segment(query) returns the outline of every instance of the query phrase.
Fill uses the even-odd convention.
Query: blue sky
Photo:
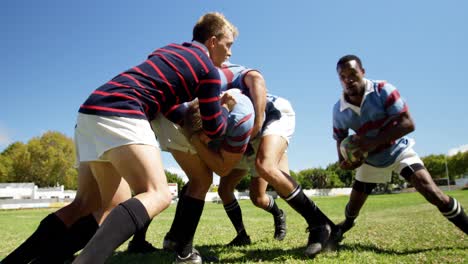
[[[295,170],[328,165],[336,160],[335,142],[332,138],[332,107],[339,97],[341,89],[335,70],[336,61],[343,55],[351,53],[360,56],[366,69],[368,78],[386,80],[394,84],[408,103],[416,124],[416,130],[412,135],[417,141],[415,149],[422,155],[447,153],[451,149],[468,144],[468,89],[466,80],[468,57],[468,5],[466,1],[332,1],[136,1],[88,1],[17,0],[3,2],[0,10],[1,58],[0,151],[15,140],[24,142],[49,130],[60,131],[71,137],[79,106],[93,90],[117,74],[143,61],[151,51],[168,43],[190,41],[193,24],[205,12],[220,11],[239,28],[240,35],[233,47],[232,62],[259,69],[265,77],[269,91],[290,100],[297,114],[296,131],[289,149],[290,167]],[[166,167],[177,167],[175,161],[168,155],[163,155]]]

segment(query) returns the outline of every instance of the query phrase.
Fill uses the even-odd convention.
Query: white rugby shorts
[[[410,165],[418,163],[424,165],[418,154],[414,151],[412,147],[408,147],[407,149],[400,154],[397,158],[394,163],[389,166],[384,168],[380,168],[372,166],[368,164],[364,164],[357,168],[355,178],[361,182],[372,183],[386,183],[391,181],[392,172],[396,172],[400,175],[401,171],[406,167]]]
[[[279,120],[273,120],[266,124],[263,130],[260,135],[250,142],[250,143],[254,150],[254,154],[249,156],[243,156],[243,157],[236,167],[236,169],[241,169],[250,170],[252,177],[258,177],[255,168],[255,162],[256,156],[260,142],[261,138],[267,136],[272,135],[276,135],[281,137],[285,139],[288,145],[290,141],[295,130],[295,113],[289,101],[283,98],[279,97],[273,102],[274,107],[281,112],[281,116]]]
[[[96,161],[107,161],[103,155],[108,150],[125,145],[137,144],[150,145],[159,149],[159,145],[152,130],[149,122],[145,119],[140,119],[112,116],[101,116],[78,113],[74,136],[77,155],[77,162]]]
[[[169,151],[169,149],[177,150],[186,153],[193,154],[197,153],[195,149],[188,140],[185,136],[182,131],[183,128],[169,120],[160,113],[151,121],[151,125],[153,129],[155,135],[160,145],[161,151]]]

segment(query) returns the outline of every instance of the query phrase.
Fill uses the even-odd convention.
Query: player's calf
[[[448,206],[446,210],[440,209],[440,210],[443,215],[450,221],[463,231],[466,234],[468,234],[468,218],[463,208],[459,202],[454,198],[450,196],[450,201]]]

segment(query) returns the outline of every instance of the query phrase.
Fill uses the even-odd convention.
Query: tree
[[[425,166],[431,175],[434,179],[444,178],[446,177],[445,156],[443,155],[430,155],[428,156],[422,158],[422,159],[425,165]]]
[[[72,186],[67,186],[72,182],[76,182],[76,173],[69,169],[73,168],[76,159],[75,155],[74,144],[72,140],[63,134],[58,132],[48,131],[40,137],[36,137],[30,140],[27,145],[31,157],[30,168],[30,174],[34,182],[39,186],[46,186],[65,185],[66,188],[76,187],[76,185]]]
[[[33,182],[39,186],[53,186],[59,184],[63,184],[68,189],[77,187],[77,173],[73,166],[75,162],[75,153],[73,141],[62,133],[49,131],[38,137],[33,137],[26,145],[20,142],[16,142],[10,145],[2,152],[0,162],[0,176],[3,182],[4,178],[8,182]]]
[[[185,184],[181,178],[176,174],[165,170],[165,172],[168,184],[169,183],[177,183],[178,193],[180,192],[182,188]]]
[[[236,191],[237,190],[241,192],[248,190],[250,187],[252,176],[250,172],[248,174],[241,179],[239,183],[236,187]]]
[[[348,187],[352,186],[353,181],[355,174],[355,170],[344,170],[339,167],[339,162],[334,162],[336,163],[329,164],[326,169],[326,170],[334,172],[338,177],[343,185],[341,186],[345,187],[344,186]]]
[[[458,153],[448,158],[448,164],[449,174],[451,179],[455,179],[460,177],[467,173],[468,173],[468,152],[458,152]]]

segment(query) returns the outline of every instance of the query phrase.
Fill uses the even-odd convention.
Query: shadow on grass
[[[375,245],[371,244],[348,243],[347,244],[339,245],[337,252],[346,250],[349,251],[357,251],[362,252],[366,251],[373,252],[379,254],[403,255],[408,255],[422,253],[432,251],[454,250],[455,249],[464,250],[468,248],[464,247],[439,247],[419,249],[397,250],[381,248]]]
[[[241,263],[247,261],[268,261],[279,260],[286,255],[288,258],[292,257],[296,259],[307,259],[303,253],[304,248],[284,250],[280,248],[274,249],[252,249],[249,247],[233,247],[232,250],[243,254],[239,257],[224,257],[215,262],[204,261],[203,263]],[[168,263],[174,263],[175,257],[175,253],[159,249],[156,252],[144,254],[130,254],[126,252],[116,252],[113,256],[108,259],[106,263],[110,264],[133,263],[145,264],[154,263],[159,263],[163,264]],[[203,257],[214,257],[218,258],[222,253],[226,252],[226,246],[224,245],[215,244],[215,245],[196,246],[196,247]]]
[[[231,248],[242,256],[225,256],[220,259],[218,263],[240,263],[245,262],[280,261],[292,258],[299,260],[306,260],[310,258],[305,257],[303,252],[305,247],[292,248],[288,249],[277,248],[263,249],[254,249],[248,247],[235,247]],[[337,250],[338,254],[343,251],[360,252],[373,252],[377,254],[394,255],[410,255],[433,251],[440,251],[457,249],[462,250],[468,249],[465,247],[440,247],[416,249],[401,250],[385,249],[372,244],[348,243],[339,246]],[[130,254],[126,252],[116,252],[106,263],[116,264],[125,263],[139,263],[143,264],[150,263],[174,263],[175,257],[175,253],[159,249],[156,252],[144,254]],[[196,246],[203,257],[218,257],[224,254],[228,248],[224,245],[220,244]],[[206,261],[203,263],[211,263]]]
[[[108,259],[106,263],[116,264],[125,263],[151,264],[158,263],[164,264],[169,263],[174,263],[176,257],[175,252],[171,251],[167,251],[162,249],[157,249],[157,251],[151,253],[139,254],[133,254],[125,252],[117,252],[113,254],[113,256]],[[219,253],[224,247],[219,245],[207,246],[194,246],[200,253],[204,257],[218,257]],[[209,263],[207,260],[202,263]],[[220,262],[224,262],[222,259]]]

